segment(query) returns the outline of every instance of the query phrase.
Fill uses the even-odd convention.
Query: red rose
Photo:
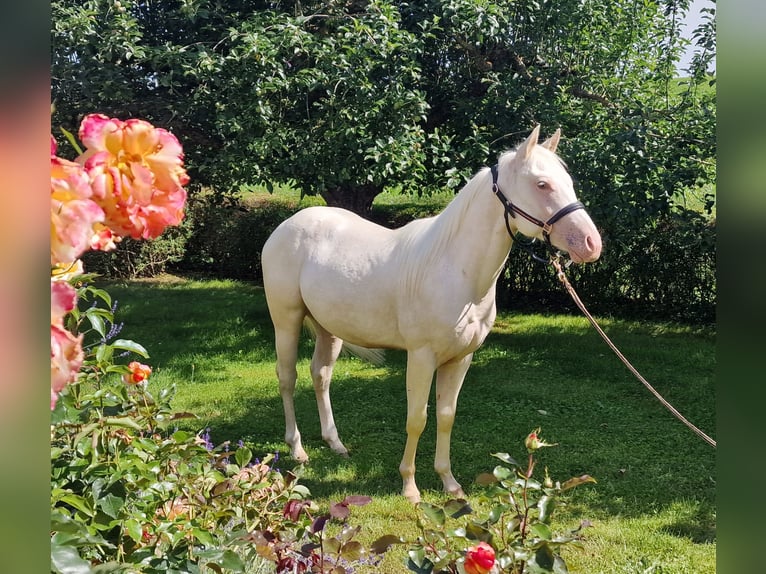
[[[490,572],[495,562],[495,552],[493,548],[485,542],[480,542],[475,546],[468,548],[465,556],[464,567],[466,574],[486,574]]]

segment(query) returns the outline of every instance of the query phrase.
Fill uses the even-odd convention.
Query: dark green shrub
[[[214,203],[212,195],[195,199],[188,208],[194,222],[193,234],[187,243],[185,256],[178,266],[181,270],[212,274],[218,277],[255,281],[261,278],[260,252],[265,241],[279,224],[300,209],[297,203],[277,200],[242,203],[228,202]]]
[[[603,231],[604,249],[599,262],[581,266],[570,266],[567,275],[590,310],[598,314],[677,321],[689,323],[711,323],[715,321],[716,290],[715,257],[716,223],[693,211],[680,209],[674,214],[661,216],[641,228],[622,233]],[[498,304],[505,309],[560,311],[577,309],[556,278],[552,267],[541,264],[515,246],[498,284]],[[536,253],[544,256],[545,250],[538,243]]]
[[[193,224],[188,215],[179,227],[170,227],[159,237],[151,241],[137,240],[126,237],[122,239],[115,250],[107,252],[90,250],[82,255],[82,259],[85,266],[89,271],[107,277],[131,279],[141,277],[152,277],[165,272],[184,258],[187,242],[193,231]]]

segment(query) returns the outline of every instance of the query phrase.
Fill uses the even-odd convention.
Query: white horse
[[[334,452],[347,456],[347,450],[339,438],[332,413],[329,390],[333,367],[344,341],[361,347],[406,349],[407,353],[406,385],[407,395],[406,445],[399,469],[403,480],[403,495],[415,503],[421,499],[414,477],[417,443],[426,423],[427,403],[435,370],[437,436],[434,468],[442,480],[444,489],[453,496],[465,496],[450,469],[450,439],[458,395],[475,350],[483,343],[496,318],[495,286],[513,243],[509,232],[543,238],[578,263],[594,261],[601,255],[601,238],[595,226],[574,195],[573,183],[562,161],[555,154],[561,130],[538,146],[539,124],[519,147],[500,156],[497,167],[481,169],[438,216],[413,221],[396,230],[384,228],[343,209],[310,206],[281,223],[264,245],[262,256],[263,279],[268,306],[275,330],[278,376],[286,423],[285,439],[296,461],[308,460],[296,423],[293,397],[296,380],[297,347],[305,317],[314,324],[317,340],[310,368],[319,411],[322,436]]]

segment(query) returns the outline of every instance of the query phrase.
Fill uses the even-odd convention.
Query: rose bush
[[[227,443],[214,447],[207,431],[201,435],[175,429],[176,421],[195,416],[170,410],[174,387],[154,392],[148,388],[153,368],[135,359],[121,365],[116,359],[129,356],[148,359],[147,350],[134,341],[116,338],[122,327],[115,319],[116,304],[105,290],[93,286],[79,258],[87,249],[110,250],[123,237],[152,239],[183,218],[187,181],[181,146],[172,134],[139,120],[122,121],[99,115],[85,116],[79,134],[86,147],[73,162],[56,156],[56,141],[51,137],[51,571],[61,574],[88,572],[247,572],[270,562],[279,574],[300,572],[350,574],[360,565],[375,565],[392,544],[409,544],[406,566],[416,573],[482,574],[567,571],[558,549],[581,538],[576,531],[554,537],[549,523],[556,497],[563,491],[594,480],[587,475],[554,484],[546,472],[542,484],[532,478],[537,450],[551,445],[540,438],[538,428],[525,438],[528,462],[525,469],[504,452],[492,455],[507,464],[478,479],[486,488],[479,501],[492,506],[486,518],[476,517],[459,528],[447,527],[447,521],[475,513],[465,500],[450,500],[441,507],[422,502],[421,537],[409,542],[394,535],[383,535],[368,549],[355,539],[361,528],[348,525],[349,507],[368,504],[369,497],[349,496],[322,515],[294,474],[283,475],[270,464],[275,458],[256,459],[243,443],[231,452]],[[325,528],[333,521],[341,523],[332,537]]]
[[[486,510],[484,514],[477,512],[464,499],[450,500],[441,506],[420,502],[422,517],[419,522],[421,534],[415,541],[406,541],[393,536],[381,538],[379,544],[406,544],[408,548],[407,569],[418,574],[511,574],[544,573],[565,574],[568,570],[560,551],[567,545],[578,545],[582,537],[580,531],[591,523],[584,519],[576,529],[565,533],[555,533],[550,525],[554,509],[561,506],[560,497],[563,493],[579,485],[596,482],[589,474],[571,478],[563,483],[551,479],[546,468],[542,482],[532,477],[537,463],[535,456],[540,448],[556,446],[541,439],[539,427],[527,435],[524,441],[527,457],[526,465],[520,464],[507,453],[496,453],[491,455],[504,463],[495,467],[492,472],[479,475],[476,482],[485,489],[478,495],[478,503]],[[469,517],[465,522],[454,524],[465,517]]]
[[[208,432],[199,435],[174,428],[178,420],[195,416],[170,410],[174,388],[150,391],[152,368],[136,359],[121,365],[117,360],[127,355],[147,359],[149,353],[136,342],[116,338],[122,328],[114,316],[117,305],[106,291],[93,286],[79,258],[87,249],[110,250],[124,237],[153,239],[183,218],[188,178],[183,167],[183,150],[173,134],[140,120],[121,121],[96,114],[85,117],[79,131],[85,151],[68,135],[79,154],[74,162],[56,156],[56,140],[51,136],[51,571],[61,574],[88,572],[252,572],[270,563],[277,573],[312,572],[354,573],[356,565],[378,563],[380,553],[369,551],[354,538],[361,528],[346,524],[350,505],[366,505],[368,497],[349,497],[331,506],[329,514],[320,514],[292,473],[282,474],[272,466],[273,455],[257,460],[243,443],[232,451],[227,442],[215,447]],[[327,534],[326,525],[340,523],[338,535]]]
[[[81,154],[73,161],[57,157],[57,140],[51,135],[51,397],[51,409],[55,408],[58,395],[66,385],[76,380],[82,361],[81,337],[76,337],[62,325],[64,316],[73,310],[76,300],[73,287],[63,281],[76,281],[83,271],[78,259],[88,249],[111,250],[123,236],[149,239],[158,237],[166,227],[179,224],[183,217],[187,193],[183,186],[189,182],[183,163],[183,149],[174,135],[143,120],[118,120],[99,114],[89,114],[82,120],[79,132],[85,151],[70,136],[70,141]]]

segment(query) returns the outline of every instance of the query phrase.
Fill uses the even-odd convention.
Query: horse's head
[[[542,144],[538,144],[539,124],[529,136],[515,151],[502,155],[498,163],[497,186],[507,198],[513,217],[512,221],[518,231],[526,236],[549,240],[553,246],[568,253],[573,262],[579,263],[595,261],[599,258],[602,246],[601,237],[590,217],[578,202],[574,190],[572,180],[564,164],[555,152],[560,136],[560,129]]]

